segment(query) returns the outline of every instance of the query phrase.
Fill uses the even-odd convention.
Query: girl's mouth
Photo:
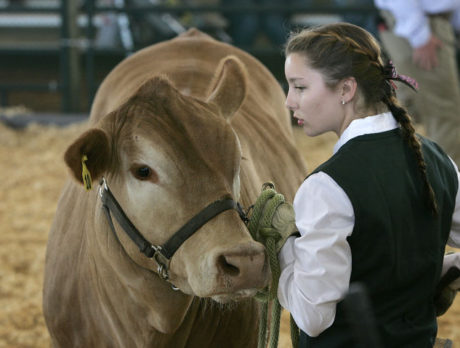
[[[300,126],[303,126],[304,124],[304,120],[298,117],[298,116],[294,114],[291,116],[297,120],[297,124]]]

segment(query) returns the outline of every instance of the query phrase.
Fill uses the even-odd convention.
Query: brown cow
[[[284,93],[269,71],[255,59],[237,48],[219,42],[194,29],[182,36],[144,49],[126,59],[111,72],[98,90],[91,113],[90,126],[66,151],[65,160],[76,180],[69,180],[62,194],[48,241],[44,287],[44,314],[54,347],[254,347],[257,339],[258,305],[252,296],[269,282],[269,272],[263,246],[252,240],[235,202],[247,207],[255,201],[263,183],[270,180],[290,201],[306,172],[304,164],[295,148],[288,113],[284,106]],[[223,205],[193,228],[169,259],[159,253],[169,249],[168,239],[188,221],[201,212],[210,213],[205,207],[216,201]],[[105,179],[100,188],[86,192],[82,184],[82,156],[93,180]],[[126,215],[123,221],[116,220],[122,215]]]

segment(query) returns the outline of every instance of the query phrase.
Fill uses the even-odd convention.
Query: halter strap
[[[109,223],[109,225],[117,240],[119,241],[111,216],[111,213],[131,240],[136,244],[139,249],[146,257],[150,258],[154,257],[158,265],[158,272],[162,278],[166,280],[169,278],[168,271],[170,260],[179,247],[201,227],[216,216],[225,211],[232,209],[236,210],[243,221],[247,223],[247,217],[240,205],[231,198],[227,198],[215,201],[207,206],[193,217],[167,240],[163,245],[156,246],[149,242],[135,226],[126,215],[122,208],[110,190],[105,179],[103,177],[100,184],[99,193],[104,211]]]
[[[225,199],[221,200],[217,200],[210,204],[192,218],[175,233],[167,242],[162,245],[161,250],[164,256],[170,259],[180,246],[200,228],[209,221],[224,211],[232,209],[237,210],[237,203],[231,199]]]

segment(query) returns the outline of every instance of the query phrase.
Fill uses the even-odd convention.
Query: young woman
[[[364,285],[369,296],[379,335],[384,347],[433,347],[437,329],[434,299],[436,287],[440,280],[446,243],[460,248],[460,213],[459,172],[455,164],[435,143],[415,133],[410,117],[396,99],[394,80],[415,84],[410,78],[397,74],[390,63],[384,64],[378,43],[367,31],[350,24],[338,23],[304,30],[291,36],[286,45],[285,73],[289,86],[286,104],[309,137],[332,131],[339,137],[332,157],[309,175],[298,190],[293,204],[300,237],[288,239],[279,255],[282,270],[278,290],[279,301],[292,315],[301,330],[301,340],[305,347],[355,347],[342,302],[351,283],[358,282]],[[449,262],[460,267],[460,258],[457,253]]]

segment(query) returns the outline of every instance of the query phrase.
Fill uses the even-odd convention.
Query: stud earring
[[[345,105],[346,103],[343,99],[341,102],[342,105]]]

